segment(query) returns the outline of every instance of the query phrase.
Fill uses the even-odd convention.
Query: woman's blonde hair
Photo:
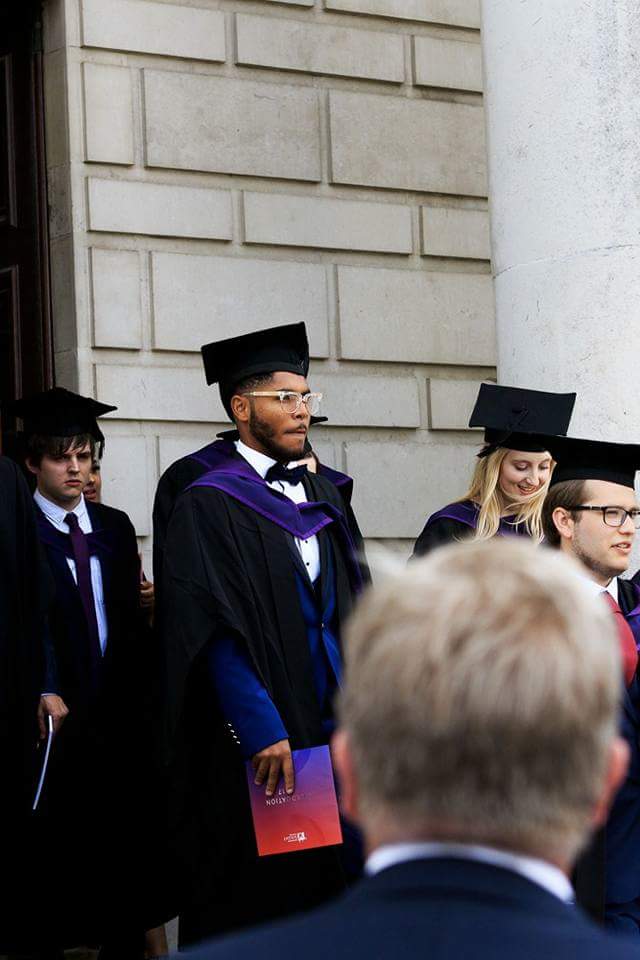
[[[504,460],[510,449],[500,447],[485,456],[478,459],[469,489],[460,502],[471,500],[479,506],[479,513],[474,540],[487,540],[493,538],[498,532],[501,518],[506,508],[513,519],[514,524],[522,524],[533,541],[539,543],[543,540],[542,509],[548,487],[548,482],[534,495],[525,501],[505,505],[501,502],[499,482],[500,472]]]

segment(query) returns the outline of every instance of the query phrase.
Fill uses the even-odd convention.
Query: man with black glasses
[[[281,781],[288,796],[296,789],[292,750],[327,744],[334,728],[333,697],[341,681],[341,628],[362,582],[358,551],[346,518],[343,498],[333,482],[291,464],[302,459],[312,414],[318,413],[321,395],[310,390],[306,379],[310,360],[305,326],[301,322],[206,345],[202,351],[208,384],[218,383],[222,401],[237,430],[239,439],[222,439],[208,448],[207,469],[180,494],[171,513],[162,556],[159,647],[164,657],[164,757],[173,772],[172,781],[184,787],[177,820],[189,829],[173,835],[186,863],[184,886],[188,893],[181,917],[181,944],[189,944],[216,933],[307,908],[337,894],[344,886],[351,866],[344,845],[258,858],[252,826],[245,763],[250,760],[256,781],[271,797]]]
[[[629,582],[619,579],[628,569],[636,530],[640,525],[640,510],[634,488],[635,473],[640,466],[640,446],[592,441],[573,438],[550,438],[548,448],[557,462],[543,510],[543,524],[546,542],[579,561],[586,586],[592,593],[601,593],[616,617],[624,678],[624,686],[621,731],[629,746],[630,763],[627,777],[616,798],[605,829],[579,863],[575,879],[578,898],[593,915],[602,917],[607,926],[639,938],[640,933],[640,690],[637,674],[638,656],[635,638],[625,615],[631,619],[633,603]]]

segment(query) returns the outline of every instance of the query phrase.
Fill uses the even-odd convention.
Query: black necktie
[[[289,469],[279,462],[269,468],[265,477],[267,483],[276,481],[288,483],[294,485],[302,481],[303,477],[307,475],[307,466],[303,464]]]
[[[70,539],[76,567],[77,584],[87,624],[89,637],[89,661],[91,673],[96,680],[97,674],[102,656],[91,576],[89,547],[84,532],[80,529],[77,514],[70,512],[65,516],[65,521],[70,529]]]

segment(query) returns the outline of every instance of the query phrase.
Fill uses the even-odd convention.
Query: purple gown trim
[[[229,458],[235,450],[234,444],[227,440],[221,439],[211,443],[189,455],[189,458],[207,467],[209,471],[219,465],[227,462]]]
[[[213,442],[189,455],[189,459],[192,459],[211,470],[228,461],[229,457],[235,449],[234,443],[229,439],[222,437],[218,440]],[[350,502],[353,488],[353,478],[321,463],[320,462],[318,471],[320,475],[325,477],[329,480],[339,489],[344,490],[347,500]],[[230,434],[234,431],[226,431]]]
[[[76,560],[71,545],[71,535],[58,530],[47,518],[39,507],[36,512],[36,519],[40,539],[44,544],[62,552],[68,558]],[[113,553],[113,546],[111,532],[102,528],[98,528],[85,535],[87,542],[90,556],[98,555],[102,551],[109,554]],[[93,516],[91,522],[95,522]]]
[[[329,480],[341,491],[346,498],[350,503],[353,490],[353,478],[321,463],[318,464],[318,474],[325,477]]]
[[[361,590],[362,582],[352,537],[342,512],[333,505],[325,501],[312,501],[307,503],[297,504],[284,495],[272,489],[244,459],[233,457],[235,447],[224,440],[216,442],[191,456],[199,462],[213,465],[209,471],[188,486],[187,490],[199,487],[210,487],[221,491],[283,529],[298,539],[308,539],[333,523],[345,549],[352,586],[356,591]]]
[[[472,529],[476,529],[479,511],[476,505],[469,501],[464,501],[451,504],[432,514],[427,521],[427,526],[440,519],[450,519],[464,524]],[[497,535],[501,536],[518,535],[527,535],[525,525],[517,524],[509,517],[501,518]]]

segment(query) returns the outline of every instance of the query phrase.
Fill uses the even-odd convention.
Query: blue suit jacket
[[[361,882],[344,897],[312,913],[277,924],[213,942],[188,955],[193,960],[253,960],[257,957],[273,958],[302,956],[307,960],[495,960],[631,960],[638,957],[636,943],[610,935],[590,923],[578,908],[565,904],[535,884],[508,870],[461,859],[432,859],[399,864]]]

